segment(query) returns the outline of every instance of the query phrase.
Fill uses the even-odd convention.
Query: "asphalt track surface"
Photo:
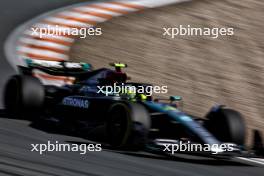
[[[105,149],[101,152],[90,152],[85,155],[81,155],[76,152],[52,152],[41,155],[36,152],[30,152],[31,148],[30,144],[43,143],[47,143],[48,140],[53,141],[76,143],[90,143],[90,141],[75,137],[59,134],[56,132],[48,132],[47,129],[34,127],[30,121],[17,119],[6,115],[1,110],[0,115],[0,175],[12,175],[17,176],[32,175],[37,176],[48,175],[52,175],[56,176],[61,175],[65,176],[70,175],[89,175],[96,176],[103,175],[116,176],[120,175],[124,176],[135,175],[171,175],[187,176],[196,175],[200,176],[207,175],[213,176],[228,175],[237,175],[241,176],[254,175],[263,175],[264,171],[263,166],[250,163],[246,163],[238,160],[226,161],[217,160],[199,157],[182,156],[173,158],[169,158],[142,152],[137,153],[116,151]],[[74,3],[79,1],[61,0],[9,0],[7,1],[1,1],[0,10],[1,34],[0,32],[0,71],[1,75],[0,84],[0,91],[2,91],[4,83],[9,76],[15,73],[6,61],[3,52],[3,45],[5,40],[8,35],[15,27],[29,19],[41,13],[55,8]]]

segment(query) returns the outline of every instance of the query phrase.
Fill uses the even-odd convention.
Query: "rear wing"
[[[32,70],[38,70],[42,71],[51,75],[64,76],[71,76],[78,77],[78,75],[81,75],[86,73],[92,71],[92,67],[91,64],[82,62],[78,62],[62,61],[61,62],[55,61],[35,60],[30,59],[26,59],[26,67],[24,66],[19,66],[19,70],[21,74],[31,74],[32,72]]]
[[[61,86],[74,84],[75,81],[79,78],[84,76],[88,74],[92,71],[92,67],[91,64],[86,63],[82,62],[75,62],[65,61],[61,62],[55,61],[50,61],[38,60],[26,59],[26,66],[18,66],[20,73],[20,74],[27,75],[31,75],[40,79],[41,82],[45,85],[50,85]]]

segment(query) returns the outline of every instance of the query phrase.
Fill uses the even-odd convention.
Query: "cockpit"
[[[85,75],[85,78],[82,79],[81,83],[87,85],[110,85],[124,83],[128,80],[127,74],[123,72],[121,68],[126,67],[126,66],[127,65],[118,63],[119,64],[110,64],[110,65],[115,67],[115,70],[107,69],[109,68],[104,68],[93,71],[92,71],[88,74]]]

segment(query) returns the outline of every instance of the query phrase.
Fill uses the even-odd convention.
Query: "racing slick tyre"
[[[113,147],[116,148],[132,150],[139,150],[144,148],[146,144],[148,139],[148,135],[151,123],[149,114],[143,105],[134,103],[114,103],[109,109],[109,116],[106,127],[107,135],[107,139],[109,140],[109,144]]]
[[[7,111],[9,113],[17,115],[22,115],[26,114],[28,115],[37,113],[42,107],[43,106],[45,93],[44,88],[41,83],[37,78],[31,76],[19,75],[15,75],[10,78],[7,83],[5,87],[4,94],[4,102],[5,108]]]
[[[208,120],[205,125],[211,133],[215,135],[216,138],[223,142],[229,142],[234,143],[239,145],[243,145],[245,141],[245,124],[241,114],[238,112],[232,109],[228,109],[224,108],[221,107],[215,111],[212,111],[207,114],[206,117]]]

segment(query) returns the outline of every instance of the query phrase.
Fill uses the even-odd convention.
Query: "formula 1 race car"
[[[27,66],[19,67],[21,74],[12,76],[7,83],[5,89],[5,107],[7,112],[15,114],[18,116],[32,116],[37,118],[40,113],[42,116],[49,117],[61,125],[62,128],[71,130],[75,132],[81,132],[82,136],[89,136],[89,134],[101,133],[107,143],[116,148],[133,149],[146,149],[165,152],[165,146],[172,146],[179,143],[206,144],[212,145],[219,144],[228,144],[232,143],[233,148],[232,153],[218,147],[211,147],[207,154],[215,153],[225,155],[230,155],[237,152],[239,153],[243,147],[245,140],[245,125],[241,114],[235,110],[227,108],[223,106],[214,106],[205,116],[205,118],[198,118],[180,111],[180,104],[183,98],[179,96],[171,96],[167,100],[163,99],[155,99],[151,96],[146,95],[146,88],[153,85],[132,82],[128,82],[129,78],[121,69],[128,66],[126,64],[118,63],[109,64],[115,69],[102,68],[93,70],[90,64],[84,63],[62,62],[27,60]],[[118,92],[106,92],[110,86],[121,86],[125,88]],[[142,92],[132,91],[131,87],[137,89],[141,88]]]

